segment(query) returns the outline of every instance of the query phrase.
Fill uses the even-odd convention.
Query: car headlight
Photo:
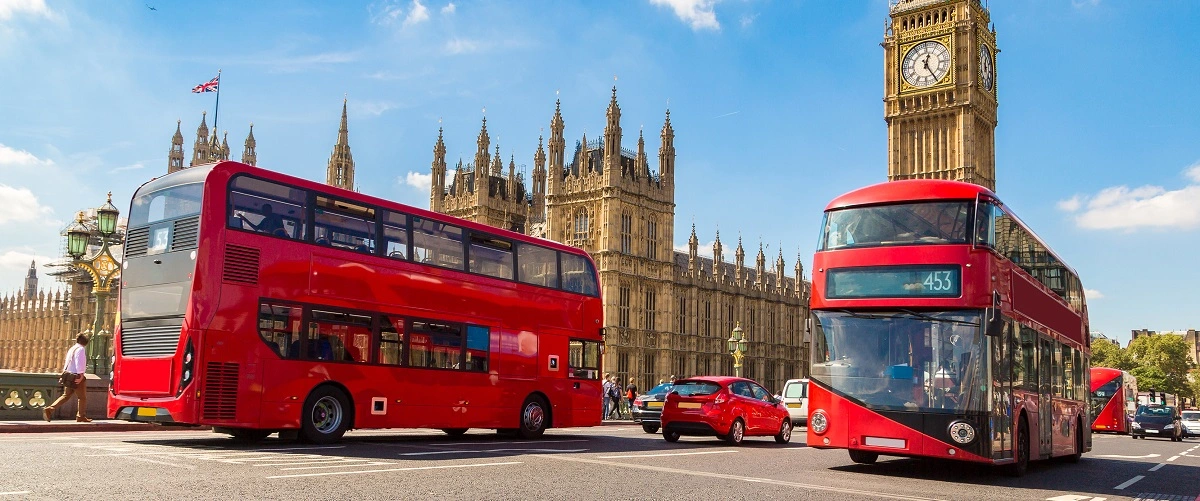
[[[819,409],[813,412],[809,420],[808,426],[814,433],[821,434],[826,432],[829,424],[827,415],[823,410]]]
[[[1135,428],[1140,429],[1141,427],[1141,425],[1137,422],[1135,421],[1131,423],[1132,428]]]
[[[955,421],[949,426],[948,430],[951,438],[956,442],[960,444],[969,444],[975,437],[976,433],[972,425],[965,421]]]
[[[1164,430],[1173,429],[1175,428],[1174,424],[1168,424],[1163,427]]]

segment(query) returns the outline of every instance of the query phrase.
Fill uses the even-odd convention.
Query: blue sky
[[[529,1],[265,2],[115,2],[0,0],[0,232],[0,290],[16,290],[32,258],[41,263],[60,255],[60,230],[78,209],[99,205],[109,189],[123,212],[138,184],[165,172],[170,138],[181,119],[188,157],[203,110],[212,126],[213,95],[188,92],[222,70],[220,122],[237,159],[252,121],[261,166],[320,181],[336,136],[343,95],[348,96],[351,145],[361,192],[428,207],[428,173],[440,119],[451,160],[472,157],[484,107],[493,144],[531,170],[533,153],[560,97],[568,140],[601,135],[615,75],[627,146],[633,147],[643,125],[652,159],[668,101],[676,134],[677,182],[674,242],[684,247],[693,221],[704,250],[720,228],[728,260],[740,233],[750,261],[761,243],[772,258],[782,249],[789,270],[798,255],[810,266],[823,205],[842,192],[886,179],[886,128],[883,118],[882,40],[888,1],[646,0],[615,2]],[[997,82],[1000,106],[996,138],[998,193],[1080,274],[1089,294],[1092,328],[1126,341],[1135,327],[1161,330],[1198,328],[1195,249],[1200,240],[1200,122],[1200,3],[1188,1],[1012,0],[989,2],[998,37]]]

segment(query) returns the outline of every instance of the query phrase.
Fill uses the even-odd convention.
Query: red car
[[[679,379],[667,396],[661,416],[663,438],[669,442],[675,442],[683,435],[716,436],[735,445],[740,444],[745,436],[774,436],[776,441],[781,444],[789,442],[792,434],[792,424],[786,407],[755,381],[743,378],[710,376]]]

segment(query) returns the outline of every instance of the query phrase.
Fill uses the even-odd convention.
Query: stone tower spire
[[[248,165],[257,166],[256,141],[253,134],[253,123],[250,123],[250,129],[247,137],[244,143],[244,149],[242,155],[241,162]]]
[[[607,120],[603,135],[604,147],[604,173],[606,181],[624,173],[617,170],[622,165],[620,160],[622,132],[620,124],[621,112],[616,95],[616,85],[612,89],[612,94],[606,114]],[[612,185],[609,180],[606,185]]]
[[[649,178],[649,169],[646,158],[644,137],[642,129],[639,127],[639,132],[637,156],[635,163],[635,169],[636,175]]]
[[[784,288],[784,281],[785,263],[782,254],[782,244],[780,243],[779,253],[775,264],[776,286],[776,291],[781,293]]]
[[[24,281],[24,297],[29,298],[36,296],[38,288],[38,280],[35,262],[31,260],[31,264],[28,271],[27,276]]]
[[[501,157],[500,156],[500,149],[498,143],[495,147],[495,153],[492,157],[492,161],[490,169],[490,175],[498,177],[502,175],[503,166]]]
[[[543,138],[539,134],[539,141],[537,149],[534,156],[534,169],[532,173],[532,207],[531,222],[544,222],[546,209],[546,191],[547,187],[546,156],[543,147]]]
[[[800,252],[798,251],[796,262],[794,270],[795,274],[796,282],[797,294],[802,297],[804,293],[804,270]]]
[[[230,150],[227,139],[228,131],[225,131],[222,138],[221,147],[221,151],[220,160],[228,160],[230,156]]]
[[[676,153],[673,142],[675,134],[670,119],[670,110],[667,108],[664,124],[661,133],[661,145],[659,151],[659,172],[661,181],[665,185],[673,184],[674,169],[675,165]]]
[[[327,184],[350,190],[354,190],[354,165],[348,140],[347,98],[344,98],[337,143],[334,146],[327,168]]]
[[[549,157],[549,164],[547,193],[550,197],[561,192],[560,185],[565,167],[565,146],[564,131],[565,125],[561,113],[561,100],[556,98],[555,109],[550,126],[550,136],[548,141]]]
[[[724,276],[724,270],[723,251],[718,229],[717,229],[713,247],[713,273],[716,281],[721,282]]]
[[[692,224],[691,232],[688,243],[689,245],[689,256],[688,261],[689,275],[694,277],[697,276],[698,244],[698,240],[695,229],[695,223]]]
[[[443,128],[439,125],[438,137],[433,150],[434,157],[431,165],[432,183],[430,207],[432,211],[439,212],[443,211],[443,204],[445,197],[445,186],[447,169],[446,158],[446,149],[443,138]]]
[[[474,166],[476,173],[475,181],[477,190],[480,182],[486,182],[487,170],[490,164],[490,157],[489,153],[490,139],[486,126],[486,114],[482,120],[481,130],[477,139],[477,149],[474,161]]]
[[[766,263],[764,250],[762,242],[760,240],[760,248],[756,257],[756,285],[761,288],[765,286],[765,281]]]
[[[206,121],[206,111],[202,113],[202,121],[197,130],[197,137],[194,143],[193,150],[193,158],[188,166],[194,166],[207,163],[210,161],[211,154],[208,139],[208,134],[209,130]]]
[[[183,147],[184,142],[181,130],[181,120],[177,120],[177,128],[172,138],[171,146],[168,157],[168,169],[167,174],[172,173],[184,169],[183,160],[184,156]]]
[[[740,285],[743,279],[744,263],[745,254],[743,248],[741,236],[739,234],[738,245],[735,251],[735,282]]]
[[[510,162],[508,168],[507,182],[508,196],[508,200],[516,200],[517,196],[517,178],[515,170],[515,153],[510,156]]]

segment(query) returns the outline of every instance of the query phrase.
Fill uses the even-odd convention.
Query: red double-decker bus
[[[1097,367],[1091,367],[1090,372],[1090,410],[1093,417],[1091,428],[1094,431],[1129,434],[1130,418],[1138,404],[1136,378],[1127,372],[1117,369]]]
[[[935,180],[909,180],[867,186],[834,199],[826,209],[821,240],[813,265],[812,321],[813,339],[807,443],[810,447],[848,449],[853,462],[874,463],[880,455],[943,458],[1011,466],[1014,474],[1024,474],[1028,461],[1060,456],[1076,459],[1091,446],[1088,412],[1088,325],[1083,290],[1077,276],[988,189],[969,183]]]
[[[533,438],[549,427],[600,425],[602,310],[597,271],[587,253],[574,248],[234,162],[223,162],[176,172],[143,184],[132,198],[120,288],[120,318],[108,415],[125,420],[210,425],[241,439],[258,440],[277,430],[319,443],[336,441],[350,428],[428,427],[458,435],[470,428],[492,428]]]

